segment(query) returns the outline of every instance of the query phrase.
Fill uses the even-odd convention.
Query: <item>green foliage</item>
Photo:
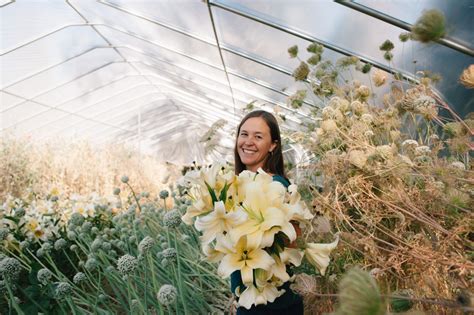
[[[19,298],[17,305],[9,295],[0,294],[0,309],[7,314],[14,309],[20,310],[27,314],[84,314],[88,313],[117,314],[130,313],[132,308],[139,313],[160,313],[167,312],[181,314],[213,313],[222,311],[229,294],[227,282],[219,277],[215,266],[202,261],[199,243],[199,236],[193,228],[182,224],[172,229],[166,228],[163,224],[163,217],[167,212],[161,208],[159,199],[152,201],[144,197],[140,198],[140,208],[135,203],[134,198],[125,198],[123,193],[114,197],[121,200],[121,211],[117,213],[116,202],[91,201],[87,208],[95,210],[92,214],[79,220],[76,215],[74,221],[83,225],[64,224],[46,240],[39,239],[22,249],[17,246],[1,247],[0,252],[7,256],[16,255],[29,270],[24,270],[12,287],[12,293]],[[163,284],[173,285],[177,293],[177,300],[171,305],[162,305],[156,296]],[[126,276],[121,275],[117,269],[120,258],[128,255],[136,258],[134,268],[129,268]],[[20,222],[13,221],[12,227],[8,232],[16,237],[12,245],[25,240],[29,237],[16,225]],[[175,211],[180,211],[182,216],[187,206],[185,197],[175,194]],[[37,278],[38,271],[44,268],[49,269],[53,274],[51,280],[40,283]],[[175,258],[164,263],[162,259],[156,259],[157,255],[172,249],[175,253]],[[32,216],[35,210],[28,206],[29,200],[17,201],[23,204],[28,216]],[[0,209],[0,214],[14,212],[15,208],[7,204],[7,208]],[[52,246],[59,239],[67,240],[68,246]],[[51,220],[61,224],[56,218],[61,212],[50,213]],[[83,273],[83,281],[73,281],[74,276],[79,273]],[[86,261],[95,261],[95,268],[88,268]],[[44,256],[38,257],[35,253],[43,247]],[[71,206],[64,200],[59,200],[64,207]],[[225,198],[226,186],[219,198]],[[74,231],[75,239],[66,238]],[[36,194],[37,201],[42,199],[41,194]],[[62,211],[72,211],[65,207]]]

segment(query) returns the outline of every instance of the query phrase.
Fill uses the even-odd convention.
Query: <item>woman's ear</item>
[[[270,148],[269,152],[273,152],[274,150],[277,146],[278,145],[277,142],[273,142]]]

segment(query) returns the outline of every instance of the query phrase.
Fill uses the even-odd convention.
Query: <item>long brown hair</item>
[[[244,170],[246,170],[246,165],[242,162],[238,153],[237,143],[241,128],[241,127],[248,119],[256,117],[261,117],[266,123],[270,129],[271,141],[276,144],[276,146],[272,154],[268,154],[263,167],[264,171],[270,173],[281,176],[286,178],[284,168],[284,164],[282,151],[280,131],[278,123],[275,117],[271,113],[261,110],[257,110],[249,113],[243,118],[238,127],[237,132],[234,149],[235,167],[235,174],[237,175]]]

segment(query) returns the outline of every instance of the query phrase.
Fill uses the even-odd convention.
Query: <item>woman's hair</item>
[[[237,143],[241,128],[241,127],[249,118],[259,117],[263,119],[269,127],[272,143],[276,143],[276,146],[274,150],[272,150],[272,154],[268,154],[268,155],[263,167],[264,171],[277,175],[279,175],[286,178],[284,168],[284,164],[282,151],[280,131],[278,123],[274,116],[270,113],[262,110],[257,110],[249,113],[243,118],[238,127],[234,149],[235,165],[235,174],[237,175],[244,170],[246,170],[246,165],[242,162],[238,153]]]

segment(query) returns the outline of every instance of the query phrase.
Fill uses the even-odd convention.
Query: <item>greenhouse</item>
[[[474,141],[474,2],[470,0],[384,0],[127,0],[0,0],[0,314],[393,314],[466,314],[474,311],[474,182],[473,159]]]

